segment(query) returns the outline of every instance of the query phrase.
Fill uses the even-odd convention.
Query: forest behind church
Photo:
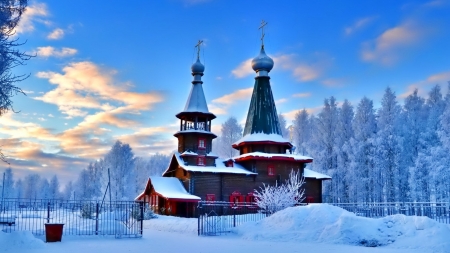
[[[403,106],[399,103],[394,91],[389,88],[385,89],[379,108],[374,108],[374,101],[364,96],[355,106],[345,99],[341,104],[334,97],[326,98],[322,109],[316,114],[311,114],[305,109],[299,111],[292,122],[287,122],[283,115],[279,115],[280,124],[285,138],[291,140],[295,147],[294,153],[313,157],[313,161],[307,168],[332,176],[333,180],[324,183],[324,202],[341,202],[450,201],[450,112],[450,91],[443,95],[440,86],[436,85],[428,92],[428,96],[421,97],[417,90],[405,98]],[[160,175],[168,166],[171,155],[157,154],[146,157],[136,157],[128,144],[117,141],[104,157],[92,162],[75,178],[65,186],[60,186],[56,174],[50,181],[35,174],[31,174],[22,179],[15,180],[12,170],[6,169],[5,197],[21,198],[100,199],[111,181],[112,199],[133,199],[142,191],[149,176]],[[213,144],[213,152],[224,158],[228,158],[237,155],[237,151],[231,148],[231,144],[242,136],[242,127],[234,117],[230,117],[222,126],[221,131]]]

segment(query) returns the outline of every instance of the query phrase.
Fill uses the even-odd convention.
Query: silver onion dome
[[[191,67],[192,74],[193,73],[203,73],[205,69],[204,65],[200,62],[199,58],[197,58],[197,60]]]
[[[265,51],[264,50],[264,46],[262,46],[261,49],[260,54],[253,59],[252,62],[252,67],[255,72],[264,71],[270,72],[274,65],[274,63],[273,59],[266,55]]]

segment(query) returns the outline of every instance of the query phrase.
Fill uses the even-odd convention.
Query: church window
[[[203,157],[198,157],[197,160],[197,165],[202,166],[206,165],[205,164],[205,158]]]
[[[234,191],[230,196],[229,201],[231,206],[239,206],[239,203],[244,202],[244,197],[240,192],[236,191]]]
[[[198,141],[198,148],[200,149],[204,149],[206,148],[205,139],[203,138],[199,138]]]
[[[206,201],[215,201],[216,200],[215,195],[216,194],[207,194],[206,197]]]
[[[271,176],[275,176],[275,169],[274,165],[269,165],[268,168],[268,175]]]

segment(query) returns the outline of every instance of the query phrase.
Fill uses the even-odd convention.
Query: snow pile
[[[173,232],[196,234],[198,233],[198,218],[182,218],[178,217],[168,216],[157,215],[158,218],[149,220],[144,220],[144,229],[149,229],[158,231]]]
[[[29,249],[44,248],[45,244],[42,240],[35,238],[31,232],[27,231],[17,231],[10,233],[5,233],[0,231],[0,252],[21,252],[22,250]]]
[[[439,223],[426,217],[396,215],[375,219],[360,217],[341,208],[325,204],[312,204],[312,205],[287,208],[261,221],[248,223],[236,228],[232,231],[246,239],[255,240],[293,241],[300,242],[314,242],[357,245],[372,247],[385,246],[396,248],[419,249],[431,249],[450,253],[450,241],[448,237],[450,233],[450,225]]]

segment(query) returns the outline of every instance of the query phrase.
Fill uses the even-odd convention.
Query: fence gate
[[[261,210],[253,203],[246,203],[242,202],[238,203],[215,201],[200,201],[196,211],[198,215],[198,235],[204,235],[208,236],[217,235],[230,232],[232,228],[249,221],[257,221],[262,219],[268,215]]]
[[[113,235],[118,238],[123,237],[142,237],[143,229],[143,217],[144,202],[124,201],[103,202],[97,201],[73,201],[51,200],[25,199],[4,199],[0,204],[0,231],[6,232],[19,231],[29,231],[36,235],[40,236],[45,234],[45,223],[59,223],[64,224],[63,231],[63,235]]]

